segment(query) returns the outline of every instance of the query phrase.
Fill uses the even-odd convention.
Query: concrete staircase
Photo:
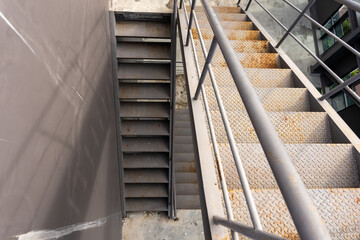
[[[116,13],[116,31],[117,45],[116,54],[118,62],[118,69],[121,131],[125,195],[125,211],[169,211],[169,204],[170,162],[169,158],[170,110],[170,50],[171,42],[170,15],[158,14]]]
[[[360,212],[359,153],[350,142],[338,137],[341,133],[329,116],[318,103],[279,55],[241,9],[236,7],[213,7],[231,42],[257,93],[286,148],[289,155],[302,178],[333,239],[360,239]],[[264,230],[289,239],[299,239],[297,232],[248,116],[245,110],[238,92],[222,55],[218,47],[212,63],[213,69],[236,141],[262,223]],[[234,213],[235,221],[252,226],[244,196],[223,125],[209,76],[205,81],[205,88],[219,146],[227,184]],[[196,13],[207,50],[209,49],[213,34],[202,7],[196,7]],[[205,61],[202,55],[198,32],[192,29],[194,39],[201,70]]]

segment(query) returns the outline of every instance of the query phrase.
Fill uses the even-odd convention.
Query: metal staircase
[[[306,188],[314,204],[313,211],[316,215],[315,207],[333,239],[360,239],[360,219],[359,140],[336,114],[327,102],[317,100],[321,96],[282,50],[274,48],[274,41],[251,15],[245,13],[240,7],[213,7],[216,16],[257,95],[284,146],[285,150]],[[250,118],[243,99],[251,96],[239,96],[239,86],[234,78],[235,70],[230,71],[228,65],[235,66],[231,61],[225,60],[224,48],[226,41],[219,43],[221,49],[214,50],[213,41],[218,42],[223,36],[217,35],[215,40],[214,28],[218,26],[208,6],[204,8],[199,6],[194,8],[194,21],[190,34],[190,45],[184,47],[184,58],[189,81],[190,90],[190,94],[194,94],[198,83],[204,73],[198,70],[209,67],[205,61],[211,62],[199,99],[191,101],[194,114],[195,127],[201,128],[204,123],[197,114],[207,114],[208,139],[212,140],[213,168],[217,178],[215,185],[224,193],[220,196],[227,219],[218,211],[207,207],[212,239],[246,238],[233,232],[232,237],[217,224],[224,226],[251,238],[260,239],[267,236],[267,239],[299,239],[299,232],[303,233],[302,239],[311,239],[306,234],[311,228],[308,222],[294,224],[294,220],[301,218],[296,208],[292,209],[285,203],[283,195],[290,195],[277,183],[287,181],[289,186],[299,183],[297,178],[290,175],[281,179],[279,171],[273,174],[277,158],[271,163],[272,154],[263,150],[265,144],[259,142],[258,136],[264,134],[252,126],[263,119]],[[179,11],[182,44],[186,44],[189,17],[191,6],[184,3]],[[214,206],[216,191],[204,190],[207,205]],[[202,170],[204,187],[210,189],[213,180]],[[203,168],[209,170],[209,159],[200,159]],[[198,133],[198,143],[205,140]],[[229,122],[228,127],[231,131],[225,128],[224,120]],[[192,66],[198,66],[197,75]],[[249,186],[250,196],[245,190]],[[231,147],[231,137],[235,143]],[[206,151],[205,146],[198,151]],[[298,206],[304,203],[299,199]],[[241,163],[236,160],[237,153]],[[319,228],[325,235],[327,231]],[[253,201],[256,205],[250,206]]]
[[[170,217],[173,201],[172,194],[171,129],[172,107],[171,56],[171,14],[150,14],[115,12],[116,24],[115,36],[117,41],[116,54],[118,65],[119,96],[120,104],[120,121],[122,160],[121,158],[124,198],[125,212],[138,211],[168,211]]]
[[[176,207],[179,209],[200,209],[199,189],[198,184],[197,168],[195,159],[192,129],[189,110],[187,107],[183,109],[177,109],[175,114],[174,135],[174,165],[175,169],[176,191]]]

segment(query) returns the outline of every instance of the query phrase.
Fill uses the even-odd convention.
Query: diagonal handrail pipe
[[[218,43],[246,109],[274,175],[293,220],[299,234],[302,239],[331,239],[331,238],[321,218],[308,193],[306,188],[289,157],[282,142],[269,119],[266,112],[259,99],[238,58],[216,16],[215,12],[206,0],[201,0],[214,35]]]
[[[174,133],[175,111],[176,87],[176,54],[177,28],[176,30],[177,24],[177,8],[178,0],[174,0],[173,11],[171,21],[171,78],[170,76],[171,82],[171,87],[170,94],[171,98],[170,105],[170,111],[171,115],[170,120],[170,153],[169,157],[170,165],[169,173],[170,177],[169,190],[169,202],[168,200],[169,209],[168,216],[173,219],[176,219],[176,189],[175,178],[174,155]]]

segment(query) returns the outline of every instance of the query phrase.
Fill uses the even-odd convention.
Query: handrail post
[[[245,11],[249,11],[248,10],[251,4],[252,0],[249,0],[249,1],[245,9]]]
[[[190,37],[190,33],[192,26],[193,19],[194,17],[194,13],[193,13],[195,8],[196,2],[196,0],[193,0],[191,7],[190,16],[189,20],[188,29],[186,41],[185,46],[188,46],[189,44]],[[186,9],[183,10],[186,11]]]
[[[180,4],[179,9],[181,9],[183,4],[183,0],[180,0]],[[185,10],[186,12],[186,9]]]
[[[194,99],[197,100],[201,89],[201,87],[204,81],[209,68],[209,64],[211,63],[215,53],[217,46],[217,42],[214,36],[209,50],[208,55],[206,59],[206,61],[204,65],[202,73],[200,78],[199,81],[195,94]]]
[[[274,47],[277,48],[278,48],[286,38],[293,29],[301,19],[309,8],[314,4],[316,0],[311,0],[305,7],[303,10],[296,19],[293,23],[288,29],[284,35],[280,40],[276,46]]]
[[[238,0],[237,4],[236,4],[239,8],[241,0]]]

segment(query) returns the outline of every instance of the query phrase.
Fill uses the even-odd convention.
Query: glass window
[[[339,12],[335,13],[332,17],[332,24],[335,24],[340,18]]]
[[[347,8],[343,6],[326,22],[327,23],[323,26],[340,38],[344,36],[346,34],[351,30],[350,21],[349,17],[344,16],[347,14]],[[321,37],[320,38],[322,42],[323,48],[323,52],[326,52],[336,41],[332,38],[327,35],[324,30],[320,30]]]
[[[340,92],[331,98],[331,102],[333,107],[337,112],[342,110],[346,108],[344,94],[343,92]]]
[[[335,42],[335,39],[329,36],[326,36],[326,37],[322,39],[322,43],[324,52],[328,50]]]
[[[334,31],[335,35],[341,38],[344,34],[343,33],[342,26],[339,22],[338,24],[334,26]]]
[[[350,21],[349,17],[345,19],[342,23],[343,35],[344,35],[350,31],[351,29]]]

